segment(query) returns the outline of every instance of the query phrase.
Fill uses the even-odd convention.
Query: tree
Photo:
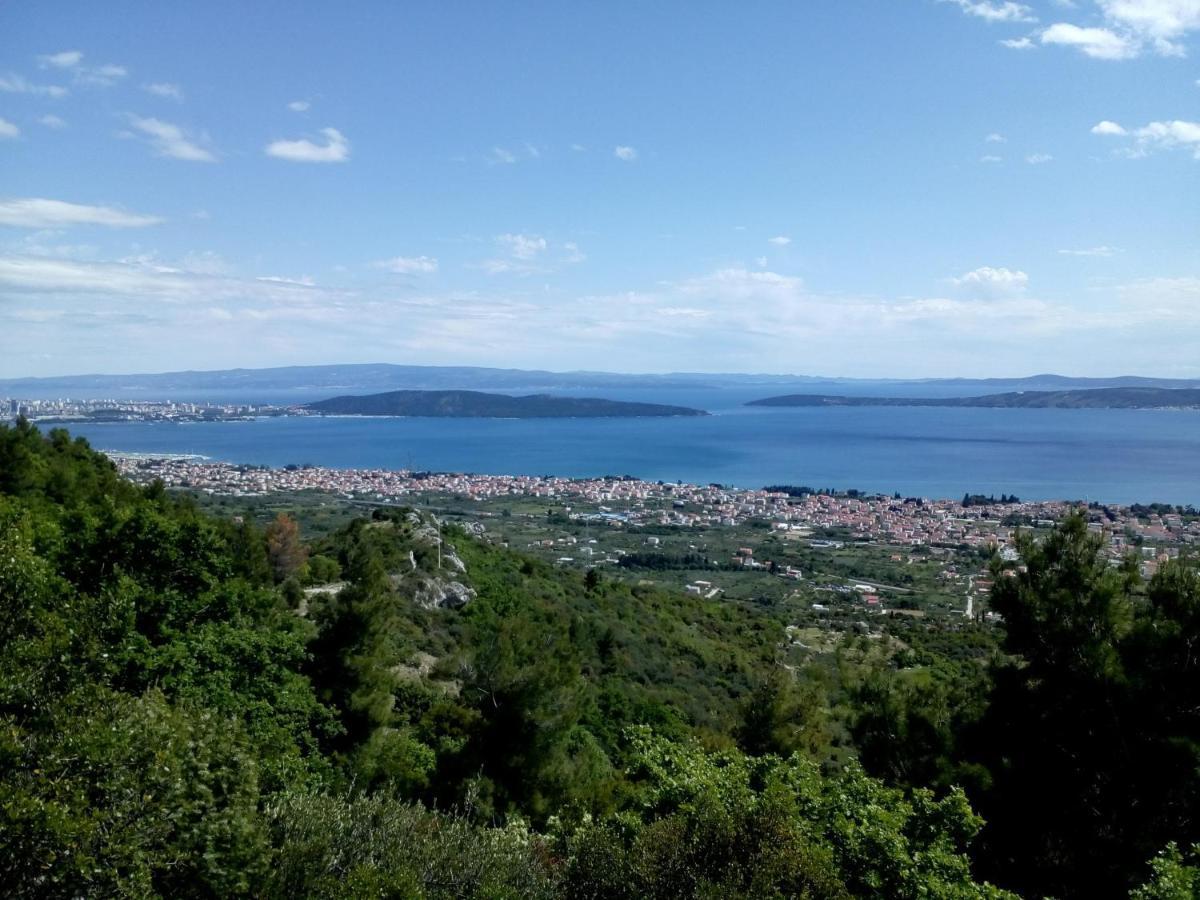
[[[1026,534],[1018,539],[1021,566],[995,566],[991,606],[1004,617],[1006,661],[994,668],[989,707],[978,726],[967,736],[968,758],[985,766],[992,782],[977,800],[988,824],[982,839],[984,870],[1029,893],[1094,897],[1121,896],[1142,878],[1144,861],[1171,839],[1187,846],[1200,838],[1200,686],[1200,578],[1183,566],[1167,566],[1144,593],[1133,560],[1110,566],[1101,535],[1089,533],[1084,518],[1075,514],[1039,544]]]
[[[298,574],[307,560],[307,551],[300,539],[298,523],[291,517],[281,511],[266,529],[266,536],[269,558],[276,580],[280,582],[291,576]]]

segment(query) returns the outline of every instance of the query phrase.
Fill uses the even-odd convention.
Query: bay
[[[957,497],[965,493],[1011,493],[1025,499],[1080,499],[1114,503],[1163,502],[1200,505],[1200,413],[1193,411],[1008,409],[893,407],[781,408],[744,407],[742,392],[709,393],[621,391],[606,396],[699,406],[713,411],[709,417],[604,419],[266,418],[242,422],[73,424],[70,429],[103,450],[157,453],[192,453],[227,462],[266,465],[309,464],[340,468],[376,468],[579,477],[622,474],[650,480],[714,483],[751,488],[777,484],[901,493],[906,496]]]

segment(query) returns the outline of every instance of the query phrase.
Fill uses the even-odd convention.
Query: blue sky
[[[1038,373],[1200,375],[1200,0],[833,0],[817,3],[45,3],[0,5],[0,377],[368,361],[634,371],[752,371],[871,376],[1016,375]]]

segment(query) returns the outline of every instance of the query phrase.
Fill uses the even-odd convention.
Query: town
[[[243,420],[260,417],[301,414],[300,410],[282,406],[240,403],[214,403],[154,400],[84,399],[59,398],[44,399],[0,398],[0,419],[11,421],[22,417],[38,425],[66,424],[85,421],[102,422],[143,421],[200,421]]]
[[[258,467],[180,456],[171,457],[110,453],[123,475],[141,484],[161,480],[165,485],[213,495],[251,497],[282,493],[319,492],[352,501],[371,503],[421,503],[435,497],[456,497],[480,504],[521,499],[557,507],[568,520],[615,528],[676,527],[687,529],[734,528],[757,522],[784,536],[878,542],[899,546],[962,549],[1010,548],[1018,527],[1050,527],[1081,504],[1069,501],[985,502],[876,495],[837,494],[646,481],[616,476],[586,479],[540,476],[415,472],[406,470],[340,469],[310,466]],[[1085,507],[1090,530],[1104,534],[1109,555],[1116,562],[1135,549],[1142,558],[1143,575],[1152,575],[1161,561],[1178,555],[1182,547],[1200,545],[1200,517],[1176,510],[1092,504]]]

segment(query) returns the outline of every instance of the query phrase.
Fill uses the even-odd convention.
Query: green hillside
[[[1145,591],[1128,574],[1090,565],[1086,531],[1069,524],[1043,548],[1025,547],[1028,570],[995,599],[1012,626],[993,679],[963,679],[963,666],[930,650],[869,662],[861,655],[812,672],[781,666],[782,622],[763,609],[553,568],[407,509],[380,510],[312,542],[283,514],[262,530],[246,521],[203,514],[185,497],[127,483],[83,441],[21,424],[0,428],[0,882],[9,896],[502,897],[1002,897],[978,877],[1061,896],[1111,896],[1153,876],[1156,888],[1194,878],[1185,853],[1196,835],[1195,633],[1200,597],[1194,572],[1172,566]],[[994,820],[987,828],[957,784],[965,786]],[[1174,839],[1182,849],[1164,851],[1152,872],[1146,861]]]
[[[651,417],[708,415],[704,411],[677,406],[601,399],[554,396],[543,394],[516,396],[461,390],[434,391],[418,390],[401,390],[362,396],[341,396],[308,404],[304,407],[310,411],[330,415],[361,415],[384,416],[520,418],[609,417]]]

